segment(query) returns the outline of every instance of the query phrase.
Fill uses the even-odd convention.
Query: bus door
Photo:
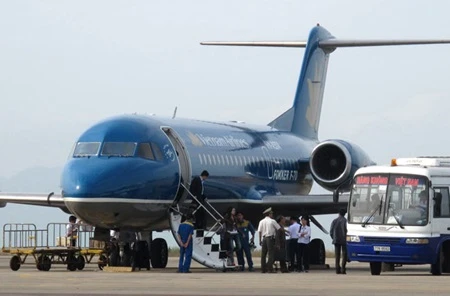
[[[430,201],[430,213],[432,218],[431,220],[432,234],[450,234],[450,205],[449,186],[441,186],[437,185],[439,186],[434,187],[434,195],[432,190],[429,191],[431,196]]]

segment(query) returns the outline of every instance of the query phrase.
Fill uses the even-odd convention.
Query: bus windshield
[[[348,219],[349,223],[373,224],[377,224],[404,225],[415,226],[426,225],[428,220],[428,179],[424,176],[404,174],[364,174],[355,177],[349,203]]]

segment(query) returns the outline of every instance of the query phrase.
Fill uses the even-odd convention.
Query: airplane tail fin
[[[267,125],[280,130],[289,131],[300,136],[318,140],[318,130],[322,105],[329,56],[337,47],[357,47],[374,46],[438,44],[450,43],[450,40],[347,40],[337,39],[321,26],[318,25],[311,30],[307,42],[303,41],[279,41],[241,42],[202,42],[201,45],[242,46],[285,47],[305,47],[305,51],[296,93],[292,107]]]

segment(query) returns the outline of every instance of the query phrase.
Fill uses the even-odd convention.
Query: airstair
[[[221,251],[220,244],[220,237],[217,233],[223,230],[225,226],[223,224],[223,217],[206,199],[204,202],[200,202],[189,190],[182,182],[181,185],[187,194],[185,197],[189,196],[196,201],[199,206],[194,211],[194,213],[202,207],[206,213],[213,219],[214,224],[207,229],[199,229],[194,231],[193,242],[193,251],[192,258],[199,263],[207,267],[225,271],[228,269],[234,269],[237,267],[227,265],[227,261],[226,250]],[[186,198],[176,198],[170,209],[170,224],[172,233],[178,244],[177,233],[179,226],[182,222],[183,217],[192,209],[182,202]]]

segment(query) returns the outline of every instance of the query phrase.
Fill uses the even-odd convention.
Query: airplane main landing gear
[[[130,243],[120,243],[112,242],[109,254],[109,265],[112,266],[123,266],[130,267],[131,265],[133,254]]]

